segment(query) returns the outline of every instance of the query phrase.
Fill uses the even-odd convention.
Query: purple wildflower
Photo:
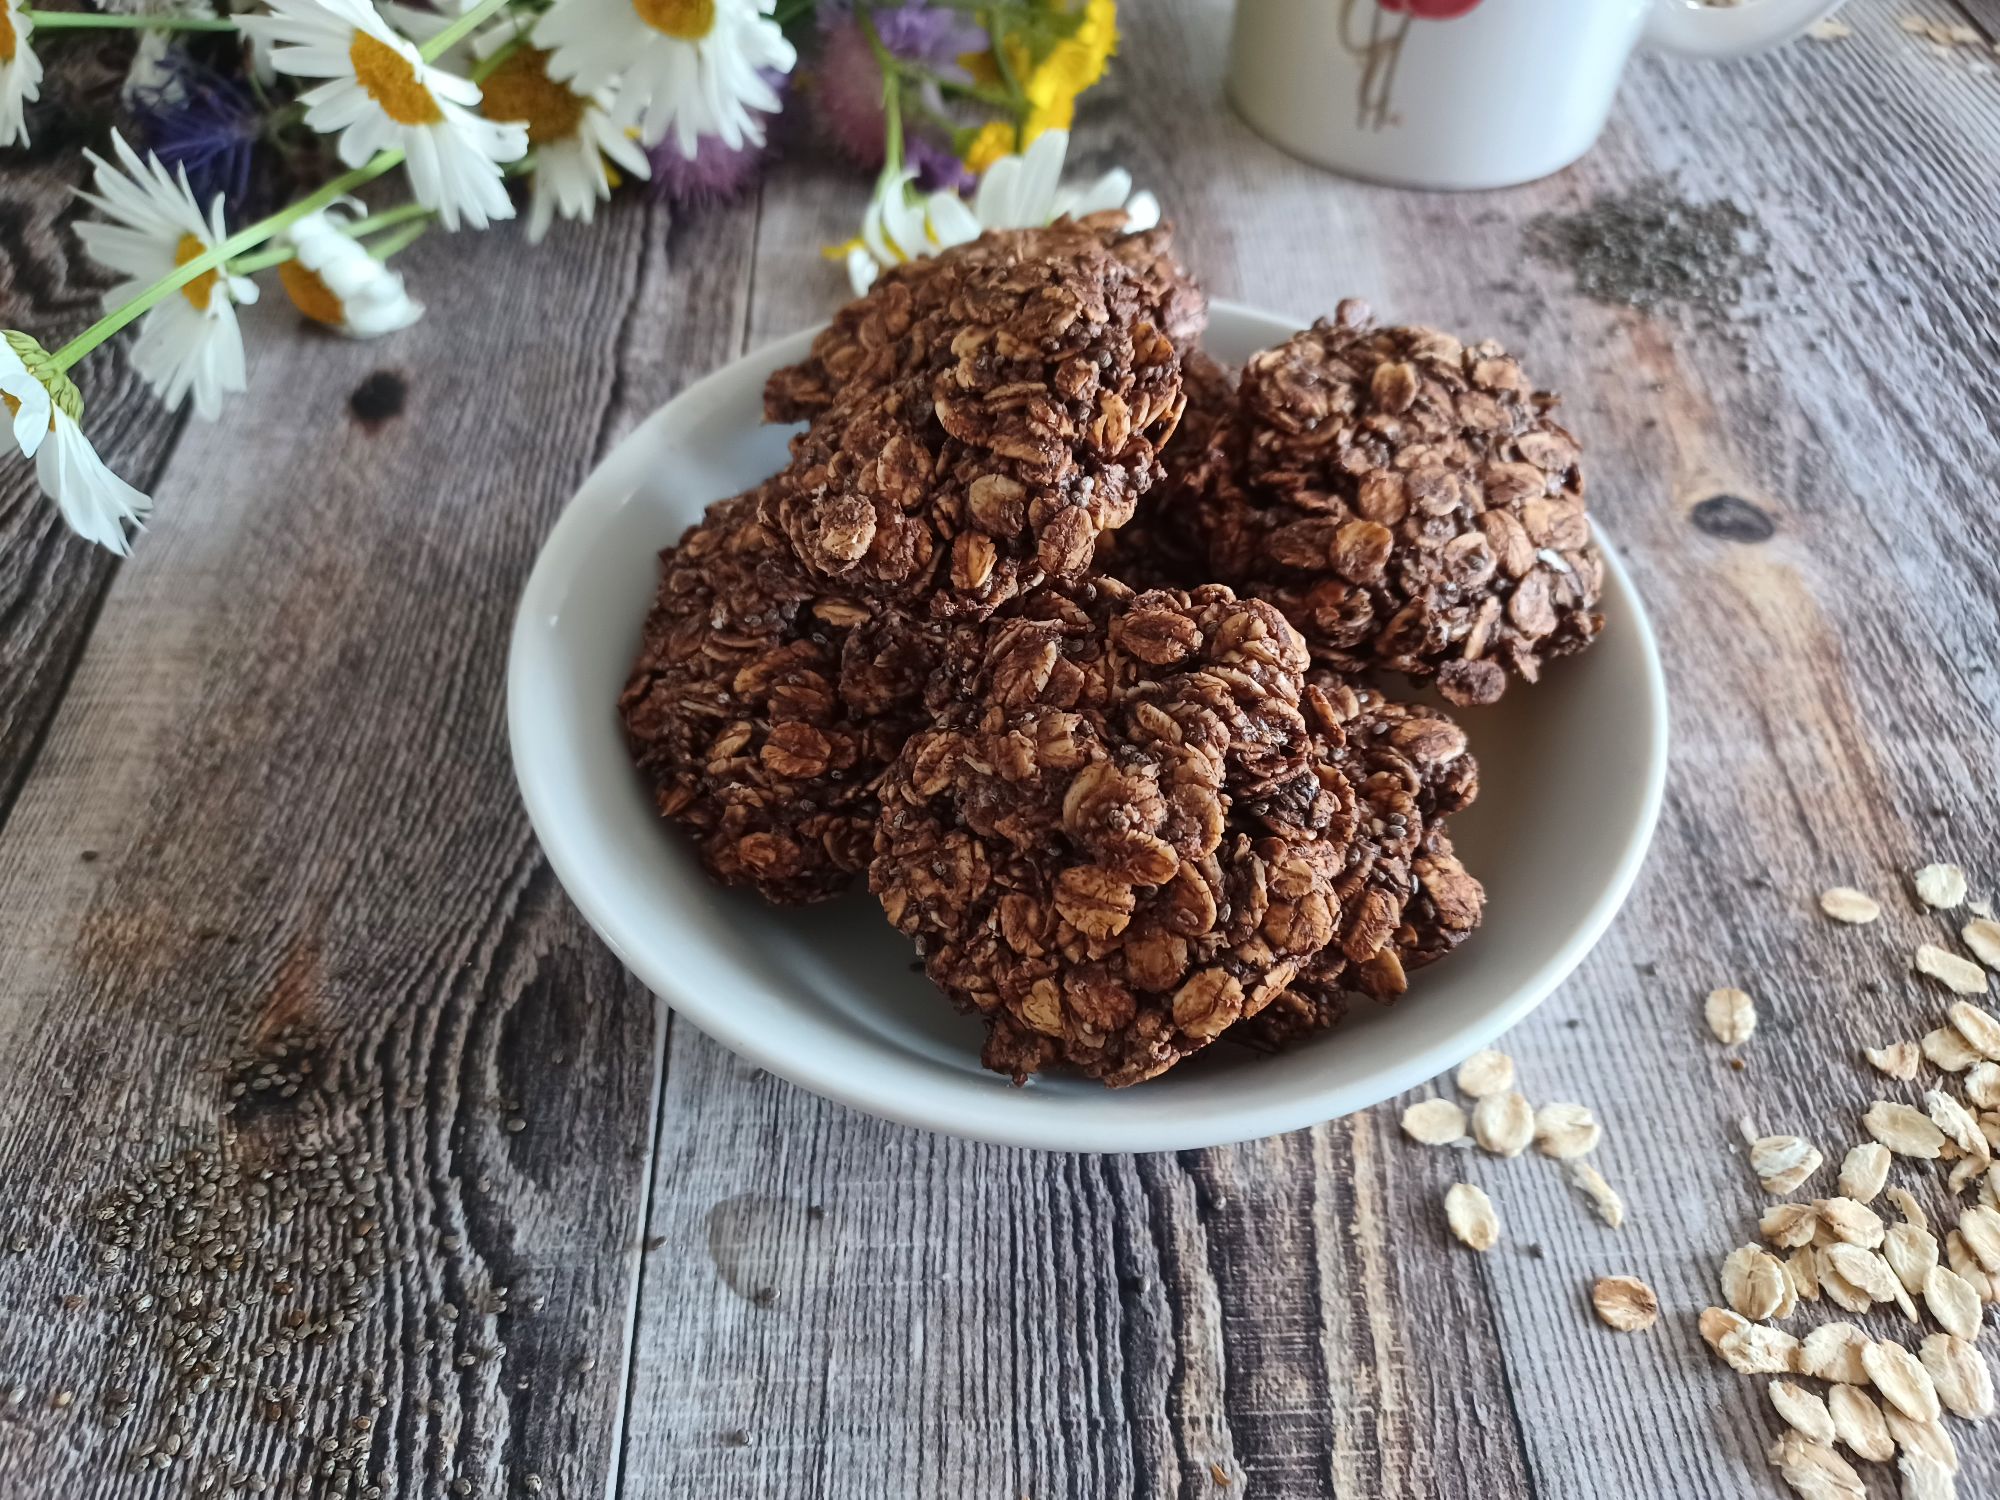
[[[226,75],[179,47],[172,47],[161,62],[162,83],[136,92],[131,102],[137,134],[170,170],[183,167],[196,201],[205,205],[220,193],[234,218],[253,217],[253,176],[264,127],[264,115],[250,89],[240,79]]]
[[[778,116],[766,118],[766,145],[750,143],[732,149],[719,135],[701,136],[694,157],[683,157],[670,134],[647,152],[652,171],[652,191],[657,200],[684,206],[698,206],[731,201],[743,194],[756,179],[774,151],[769,138]],[[789,77],[772,69],[762,69],[759,75],[783,100]]]
[[[861,26],[848,4],[829,4],[821,11],[821,48],[815,75],[818,114],[837,146],[860,166],[873,169],[883,164],[885,149],[882,72]],[[883,48],[893,56],[948,78],[964,78],[956,58],[988,46],[985,33],[954,11],[934,7],[925,0],[908,0],[900,6],[870,11]],[[920,152],[913,136],[906,155],[929,178],[926,187],[955,185],[934,144]],[[922,103],[935,114],[944,112],[935,87],[925,88]]]

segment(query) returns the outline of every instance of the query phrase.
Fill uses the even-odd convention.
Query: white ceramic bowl
[[[555,526],[529,579],[514,629],[508,675],[508,722],[515,770],[535,830],[559,879],[592,926],[642,981],[701,1029],[772,1072],[838,1101],[902,1122],[990,1141],[1054,1149],[1139,1151],[1204,1147],[1298,1128],[1373,1104],[1448,1068],[1519,1021],[1573,969],[1610,923],[1638,871],[1660,807],[1666,758],[1665,689],[1651,631],[1621,563],[1606,545],[1605,634],[1588,654],[1554,664],[1541,686],[1513,688],[1499,706],[1460,714],[1482,766],[1482,794],[1451,826],[1459,854],[1490,892],[1485,926],[1448,960],[1413,975],[1409,993],[1392,1008],[1367,1005],[1315,1041],[1274,1057],[1220,1044],[1159,1079],[1117,1092],[1075,1078],[1041,1077],[1020,1088],[979,1066],[980,1024],[956,1013],[913,968],[913,952],[863,890],[821,907],[782,910],[710,884],[677,832],[658,818],[624,751],[615,707],[656,581],[657,557],[711,501],[744,490],[782,466],[790,430],[761,422],[761,389],[768,372],[805,354],[809,331],[752,354],[694,385],[640,426],[591,475]],[[1207,347],[1233,363],[1290,335],[1292,321],[1216,303]]]

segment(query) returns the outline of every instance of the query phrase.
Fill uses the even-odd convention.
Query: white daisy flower
[[[549,73],[588,94],[618,80],[618,123],[639,126],[644,145],[658,144],[671,128],[681,154],[692,158],[699,136],[718,135],[731,148],[764,143],[762,115],[779,111],[780,99],[758,70],[792,71],[797,55],[770,14],[776,0],[559,0],[537,25],[533,40],[553,53]]]
[[[597,202],[608,199],[613,185],[606,158],[620,171],[638,178],[649,178],[651,169],[645,153],[615,117],[615,85],[586,92],[551,75],[552,54],[524,42],[514,48],[484,77],[480,111],[490,119],[522,123],[534,154],[527,233],[529,243],[540,243],[556,215],[591,223]],[[478,37],[473,48],[482,60],[515,42],[521,33],[511,22],[504,22]]]
[[[81,395],[66,375],[46,370],[47,355],[32,339],[11,330],[0,336],[0,404],[8,412],[13,435],[25,455],[34,457],[39,485],[76,533],[122,556],[130,553],[125,523],[140,524],[150,508],[150,499],[109,471],[80,430]],[[28,357],[33,356],[43,375],[30,368]]]
[[[280,281],[291,301],[306,317],[356,339],[374,338],[408,327],[421,317],[424,309],[408,296],[403,279],[349,236],[335,207],[302,217],[283,234],[296,254],[277,268]]]
[[[20,14],[15,0],[0,0],[0,147],[29,144],[25,119],[26,104],[38,99],[42,67],[28,40],[34,28],[31,21]]]
[[[268,51],[276,69],[296,76],[329,80],[301,95],[309,126],[338,135],[336,150],[344,164],[358,168],[382,150],[402,149],[416,199],[436,211],[445,229],[456,229],[462,221],[475,229],[514,215],[498,165],[523,156],[528,144],[524,129],[487,120],[475,111],[481,92],[472,82],[423,61],[417,47],[391,29],[366,0],[271,0],[272,15],[243,17],[239,26]]]
[[[1161,217],[1158,202],[1151,193],[1132,194],[1130,174],[1115,168],[1087,185],[1065,188],[1060,180],[1070,138],[1067,131],[1049,130],[1038,136],[1024,153],[999,158],[982,177],[971,208],[982,229],[1040,227],[1065,215],[1077,217],[1112,209],[1124,209],[1128,229],[1138,231],[1154,227]]]
[[[1050,130],[1037,137],[1024,154],[1002,157],[987,170],[971,203],[943,190],[921,197],[909,189],[916,172],[907,169],[899,178],[884,180],[865,215],[859,241],[846,251],[846,264],[855,294],[865,294],[882,269],[972,240],[985,230],[1040,227],[1064,216],[1078,217],[1123,208],[1128,230],[1141,231],[1159,223],[1160,207],[1151,193],[1132,194],[1130,175],[1118,168],[1081,187],[1064,188],[1060,177],[1068,142],[1067,132]]]
[[[947,248],[976,239],[982,227],[965,201],[954,193],[941,190],[922,196],[911,189],[917,172],[906,167],[899,175],[883,178],[863,218],[860,239],[847,250],[846,265],[856,295],[865,294],[883,269],[915,259],[930,257]]]
[[[184,169],[172,178],[154,155],[143,161],[115,130],[111,138],[119,163],[115,166],[89,150],[84,155],[95,167],[95,191],[78,194],[105,214],[109,222],[83,221],[77,231],[87,253],[125,278],[104,295],[106,310],[115,310],[226,238],[220,194],[212,202],[207,222],[187,185]],[[212,268],[164,299],[143,316],[131,354],[132,366],[170,409],[178,409],[191,394],[196,415],[210,421],[220,412],[223,395],[245,389],[244,356],[234,305],[255,302],[258,290],[251,281]]]

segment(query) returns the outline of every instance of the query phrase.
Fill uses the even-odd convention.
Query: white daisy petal
[[[74,419],[59,408],[53,411],[51,430],[36,456],[37,477],[43,491],[55,503],[68,524],[83,537],[121,555],[129,555],[130,549],[124,523],[140,524],[150,509],[150,498],[114,475],[102,462]]]
[[[93,191],[80,195],[108,218],[79,223],[77,232],[88,254],[125,278],[105,295],[106,309],[115,309],[164,276],[214,248],[225,236],[219,197],[205,217],[189,189],[184,172],[170,175],[153,155],[142,159],[115,130],[111,136],[116,165],[92,152],[84,153],[94,169]],[[210,269],[165,298],[142,317],[132,348],[132,366],[171,410],[190,400],[197,415],[210,421],[219,413],[224,395],[245,389],[243,348],[234,309],[236,302],[254,300],[255,288],[243,280]]]
[[[30,144],[25,121],[26,104],[38,100],[43,67],[29,43],[33,23],[21,13],[16,0],[0,0],[0,147]]]
[[[10,415],[10,426],[15,440],[24,456],[33,457],[49,430],[51,403],[47,389],[30,373],[19,354],[5,340],[0,342],[0,401]]]

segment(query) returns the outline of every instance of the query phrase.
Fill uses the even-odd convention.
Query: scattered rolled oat
[[[1595,1210],[1605,1224],[1614,1229],[1621,1228],[1624,1221],[1624,1206],[1619,1196],[1597,1169],[1586,1161],[1578,1160],[1567,1163],[1569,1180],[1590,1199]]]
[[[1978,959],[1989,968],[2000,969],[2000,923],[1985,916],[1965,923],[1961,930],[1961,938]]]
[[[1890,1077],[1903,1081],[1915,1079],[1921,1056],[1918,1044],[1906,1040],[1883,1047],[1863,1049],[1865,1056],[1877,1070]]]
[[[1768,1387],[1769,1397],[1778,1414],[1792,1429],[1817,1442],[1830,1445],[1836,1441],[1835,1425],[1825,1399],[1789,1381],[1776,1379]]]
[[[1857,1385],[1836,1384],[1829,1389],[1826,1400],[1835,1428],[1837,1440],[1866,1462],[1888,1462],[1895,1457],[1895,1445],[1882,1411],[1873,1398]]]
[[[1908,1105],[1877,1100],[1863,1116],[1863,1125],[1874,1139],[1896,1154],[1928,1160],[1936,1159],[1945,1139],[1943,1133],[1928,1115]]]
[[[1885,1184],[1890,1163],[1890,1152],[1880,1142],[1867,1142],[1851,1148],[1843,1160],[1837,1186],[1842,1195],[1864,1204],[1871,1202],[1882,1190]]]
[[[1970,1421],[1982,1421],[1994,1414],[1995,1405],[1994,1388],[1987,1364],[1969,1337],[1952,1332],[1927,1335],[1920,1345],[1921,1361],[1945,1407],[1961,1418]]]
[[[1955,992],[1964,995],[1984,994],[1988,992],[1987,974],[1978,964],[1942,949],[1933,944],[1923,944],[1917,949],[1913,963],[1918,971],[1936,979]]]
[[[1793,1250],[1785,1262],[1787,1273],[1792,1283],[1796,1300],[1817,1301],[1820,1295],[1816,1250],[1810,1246],[1802,1246]]]
[[[1746,1322],[1723,1333],[1713,1342],[1717,1352],[1731,1368],[1745,1374],[1781,1374],[1796,1371],[1801,1342],[1793,1335],[1760,1323]]]
[[[1821,1276],[1824,1283],[1829,1264],[1847,1284],[1866,1295],[1870,1302],[1904,1301],[1907,1294],[1900,1280],[1880,1255],[1845,1242],[1821,1247]]]
[[[1859,890],[1849,887],[1832,887],[1820,895],[1820,905],[1823,912],[1835,920],[1853,925],[1863,925],[1876,921],[1880,915],[1880,906],[1876,901]]]
[[[1960,1216],[1958,1230],[1967,1249],[1989,1276],[2000,1272],[2000,1211],[1981,1205],[1966,1209]]]
[[[1748,1321],[1738,1314],[1725,1308],[1711,1306],[1704,1309],[1698,1319],[1698,1329],[1702,1338],[1714,1349],[1718,1350],[1722,1339],[1729,1334],[1748,1326]]]
[[[1941,1411],[1938,1395],[1930,1375],[1918,1358],[1894,1341],[1875,1340],[1862,1353],[1863,1364],[1872,1382],[1886,1400],[1899,1411],[1919,1422],[1936,1422]]]
[[[1605,1276],[1593,1283],[1591,1296],[1594,1309],[1601,1321],[1617,1331],[1641,1331],[1651,1327],[1657,1321],[1659,1306],[1656,1294],[1644,1282],[1629,1276]]]
[[[1829,1446],[1812,1440],[1795,1430],[1787,1429],[1768,1451],[1767,1457],[1790,1487],[1805,1500],[1865,1500],[1866,1490],[1853,1468]]]
[[[1811,1377],[1842,1384],[1865,1385],[1870,1381],[1861,1357],[1870,1340],[1859,1327],[1843,1321],[1826,1323],[1810,1331],[1803,1341],[1798,1372]]]
[[[1787,1135],[1761,1137],[1751,1145],[1750,1163],[1767,1192],[1781,1195],[1796,1191],[1824,1162],[1821,1153],[1803,1138]]]
[[[1508,1157],[1519,1155],[1533,1139],[1535,1128],[1535,1114],[1527,1100],[1519,1092],[1509,1091],[1480,1098],[1473,1111],[1472,1126],[1475,1138],[1485,1150]]]
[[[1731,1252],[1722,1265],[1721,1284],[1725,1300],[1732,1309],[1750,1320],[1761,1320],[1773,1316],[1783,1301],[1789,1279],[1782,1263],[1756,1245],[1745,1245]]]
[[[1545,1155],[1562,1161],[1587,1155],[1597,1147],[1603,1131],[1587,1106],[1571,1103],[1554,1103],[1535,1111],[1534,1134],[1538,1150]]]
[[[1967,1281],[1945,1266],[1934,1264],[1929,1270],[1922,1292],[1926,1306],[1938,1323],[1949,1334],[1968,1341],[1977,1339],[1983,1320],[1983,1307],[1979,1294]]]
[[[1964,1071],[1978,1062],[1982,1056],[1954,1026],[1942,1026],[1926,1034],[1919,1043],[1924,1056],[1941,1071],[1955,1073]]]
[[[1834,18],[1826,18],[1811,24],[1805,34],[1814,41],[1835,41],[1847,38],[1853,34],[1851,26]]]
[[[1745,991],[1735,988],[1719,988],[1710,992],[1706,999],[1704,1010],[1707,1023],[1718,1040],[1726,1046],[1738,1044],[1748,1040],[1756,1028],[1757,1014],[1753,1000]]]
[[[1898,1458],[1898,1470],[1901,1476],[1901,1493],[1904,1500],[1956,1500],[1956,1491],[1951,1471],[1922,1453],[1907,1451]]]
[[[1886,1195],[1897,1208],[1905,1222],[1919,1228],[1929,1229],[1928,1219],[1920,1203],[1905,1189],[1898,1187],[1886,1188]]]
[[[1475,1251],[1487,1251],[1497,1242],[1501,1232],[1500,1220],[1487,1195],[1476,1186],[1460,1183],[1449,1188],[1444,1200],[1448,1224],[1454,1236]]]
[[[1987,1059],[2000,1059],[2000,1020],[1984,1009],[1968,1001],[1953,1002],[1948,1011],[1950,1022],[1969,1044]]]
[[[1882,1244],[1885,1231],[1881,1218],[1863,1204],[1843,1195],[1817,1201],[1813,1206],[1818,1221],[1837,1239],[1847,1244],[1871,1250]]]
[[[1466,1134],[1467,1120],[1465,1112],[1456,1102],[1442,1098],[1433,1098],[1417,1102],[1405,1109],[1401,1118],[1401,1128],[1407,1136],[1425,1145],[1446,1145],[1463,1138]]]
[[[1939,1421],[1923,1422],[1910,1418],[1892,1405],[1884,1407],[1885,1418],[1893,1439],[1904,1454],[1915,1454],[1928,1459],[1944,1468],[1947,1473],[1956,1473],[1959,1465],[1958,1455],[1950,1436]]]
[[[1768,1242],[1787,1248],[1795,1248],[1812,1244],[1820,1227],[1817,1204],[1801,1203],[1783,1203],[1774,1206],[1763,1214],[1759,1222],[1760,1231]]]
[[[1926,1287],[1931,1270],[1939,1264],[1939,1247],[1936,1239],[1925,1227],[1904,1223],[1891,1226],[1886,1233],[1881,1253],[1911,1295],[1921,1295]]]
[[[1955,1229],[1948,1232],[1945,1238],[1945,1259],[1950,1268],[1978,1292],[1983,1303],[1990,1304],[2000,1297],[2000,1286],[1987,1273],[1967,1246],[1961,1233]]]
[[[1934,909],[1950,909],[1961,905],[1967,897],[1967,882],[1963,870],[1952,864],[1934,863],[1917,871],[1914,878],[1914,886],[1919,899],[1927,906]]]
[[[1977,1123],[1958,1101],[1942,1091],[1934,1089],[1925,1094],[1926,1111],[1933,1122],[1960,1151],[1983,1158],[1990,1152]]]
[[[2000,1109],[2000,1063],[1988,1061],[1977,1064],[1969,1071],[1962,1084],[1966,1097],[1973,1104],[1985,1110]]]
[[[1510,1056],[1491,1049],[1485,1049],[1474,1054],[1462,1063],[1456,1072],[1456,1083],[1460,1091],[1469,1097],[1480,1099],[1512,1089],[1515,1076],[1515,1064]]]

